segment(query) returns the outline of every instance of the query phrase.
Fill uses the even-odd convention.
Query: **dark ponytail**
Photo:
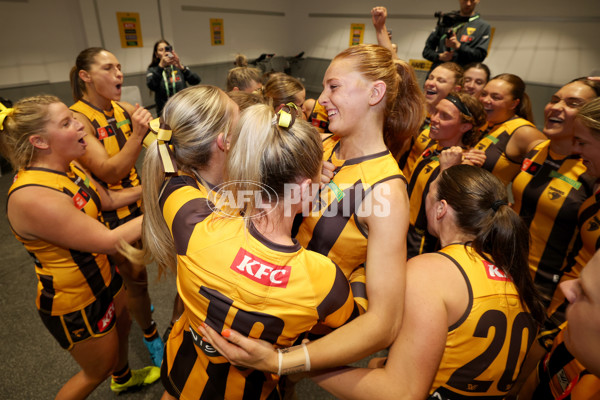
[[[76,63],[71,69],[69,74],[70,78],[73,100],[76,102],[82,99],[84,94],[86,93],[86,89],[85,82],[79,78],[79,70],[89,71],[95,60],[95,56],[106,49],[99,47],[91,47],[80,52],[76,59]]]
[[[540,296],[533,283],[529,269],[528,259],[529,245],[529,231],[522,219],[509,207],[506,189],[500,180],[488,171],[481,168],[465,165],[457,165],[442,171],[439,177],[437,190],[437,200],[445,199],[454,211],[459,229],[475,237],[471,244],[474,250],[485,259],[493,263],[511,277],[523,303],[539,323],[543,322],[545,315]]]
[[[522,79],[518,76],[513,74],[504,73],[491,78],[494,80],[499,79],[508,82],[511,86],[511,94],[514,99],[518,99],[519,103],[515,111],[516,115],[534,124],[534,121],[530,98],[526,92],[526,85]]]

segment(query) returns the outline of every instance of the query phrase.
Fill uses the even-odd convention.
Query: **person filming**
[[[151,62],[147,70],[146,80],[148,88],[155,93],[155,100],[157,116],[160,116],[163,108],[169,97],[182,90],[187,87],[187,84],[193,85],[200,84],[201,78],[197,74],[191,71],[188,67],[183,65],[179,57],[172,47],[167,41],[163,39],[155,43]]]
[[[429,36],[422,54],[424,58],[432,62],[430,71],[442,63],[451,61],[463,66],[475,62],[481,62],[486,58],[490,39],[490,25],[480,17],[479,13],[475,13],[475,9],[481,0],[459,0],[460,10],[447,13],[436,12],[435,16],[439,18],[436,28]]]

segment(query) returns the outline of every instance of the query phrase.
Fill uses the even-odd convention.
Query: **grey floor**
[[[80,369],[68,353],[62,349],[46,330],[39,317],[35,306],[36,286],[36,279],[32,260],[23,247],[14,237],[9,229],[6,217],[6,195],[14,174],[5,172],[0,178],[0,359],[0,400],[23,399],[52,399],[63,384]],[[150,294],[155,308],[154,317],[162,334],[170,319],[173,298],[176,292],[175,281],[171,278],[156,280],[156,266],[152,263],[148,268],[150,279]],[[150,365],[150,357],[142,341],[142,332],[134,322],[131,331],[129,349],[130,366],[135,369]],[[335,399],[310,381],[305,379],[296,386],[298,399]],[[160,399],[163,392],[162,386],[160,382],[136,392],[121,394],[119,399]],[[117,398],[110,390],[108,379],[88,397],[95,400]]]

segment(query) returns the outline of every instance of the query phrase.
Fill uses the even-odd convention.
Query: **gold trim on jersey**
[[[449,328],[444,352],[430,391],[434,398],[437,391],[443,398],[484,398],[497,396],[501,398],[508,392],[515,382],[526,354],[536,335],[536,325],[531,316],[523,306],[515,286],[500,268],[485,260],[470,247],[463,244],[451,244],[438,252],[452,261],[463,275],[469,292],[469,304],[460,320]]]
[[[95,136],[103,145],[110,158],[120,152],[128,139],[132,131],[132,125],[130,116],[124,108],[117,102],[111,101],[112,111],[106,112],[84,100],[80,100],[72,105],[70,109],[83,115],[89,120],[93,127]],[[102,213],[107,225],[112,229],[118,221],[124,220],[131,215],[138,215],[141,205],[141,199],[130,205],[122,207],[116,210],[106,211]],[[111,184],[104,182],[94,175],[94,178],[108,188],[114,190],[130,187],[140,186],[139,175],[135,166],[133,166],[130,171],[128,176],[122,179],[117,184]]]
[[[586,198],[591,195],[592,179],[586,172],[586,168],[578,156],[563,156],[553,153],[550,149],[550,141],[545,141],[534,148],[522,163],[521,172],[513,179],[512,189],[514,200],[513,208],[524,220],[528,225],[531,237],[529,256],[530,270],[535,283],[546,297],[546,307],[554,292],[566,265],[566,258],[576,239],[577,215],[579,208]]]
[[[524,126],[535,127],[534,124],[522,118],[514,117],[500,124],[485,129],[482,137],[474,148],[485,152],[486,159],[482,167],[496,176],[507,186],[519,172],[521,160],[512,160],[506,153],[506,149],[509,141],[516,130]]]
[[[278,346],[289,346],[303,333],[308,331],[319,322],[333,328],[340,326],[359,314],[358,308],[354,303],[348,282],[340,269],[325,256],[303,249],[296,240],[290,246],[274,243],[264,236],[250,223],[248,229],[244,219],[226,217],[213,213],[204,217],[205,194],[197,186],[197,182],[189,177],[176,177],[169,182],[173,189],[161,195],[163,213],[169,220],[176,248],[186,250],[183,254],[178,249],[177,286],[186,310],[175,325],[167,342],[163,370],[167,391],[182,398],[200,398],[205,395],[214,398],[268,398],[276,387],[278,376],[249,369],[240,369],[231,365],[213,349],[202,342],[195,330],[203,321],[218,331],[228,328],[235,329],[245,335],[266,340]],[[177,220],[192,221],[186,235],[177,235]]]
[[[297,235],[298,242],[306,248],[328,256],[339,266],[347,277],[366,261],[367,234],[358,221],[357,211],[366,195],[378,185],[392,179],[400,179],[406,181],[392,155],[387,150],[382,152],[349,160],[342,160],[337,158],[336,151],[340,143],[338,137],[330,137],[323,142],[324,150],[324,160],[331,162],[335,165],[334,176],[326,187],[321,190],[311,213],[304,218]]]
[[[15,237],[24,244],[27,250],[34,260],[36,273],[38,279],[36,305],[40,311],[53,315],[62,315],[82,309],[96,300],[96,296],[108,287],[112,278],[111,268],[106,255],[102,254],[89,253],[63,248],[39,239],[33,240],[25,239],[13,230]],[[69,173],[64,173],[41,168],[29,168],[18,171],[13,184],[9,190],[9,197],[17,190],[30,186],[40,186],[59,191],[73,198],[74,206],[92,218],[98,219],[101,206],[96,190],[82,170],[71,163]]]

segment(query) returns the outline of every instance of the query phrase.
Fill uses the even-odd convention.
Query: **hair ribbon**
[[[279,126],[283,128],[289,129],[294,123],[296,119],[296,116],[298,112],[298,108],[296,104],[292,102],[285,104],[281,104],[276,110],[276,120],[273,121]],[[292,109],[295,110],[295,113],[292,113]]]
[[[14,112],[14,108],[9,108],[5,107],[0,101],[0,131],[4,129],[3,124],[6,117],[12,115]]]
[[[158,154],[166,174],[178,172],[174,156],[172,150],[171,140],[172,136],[172,131],[169,125],[163,122],[161,117],[153,120],[149,122],[150,130],[157,134],[157,141]]]

